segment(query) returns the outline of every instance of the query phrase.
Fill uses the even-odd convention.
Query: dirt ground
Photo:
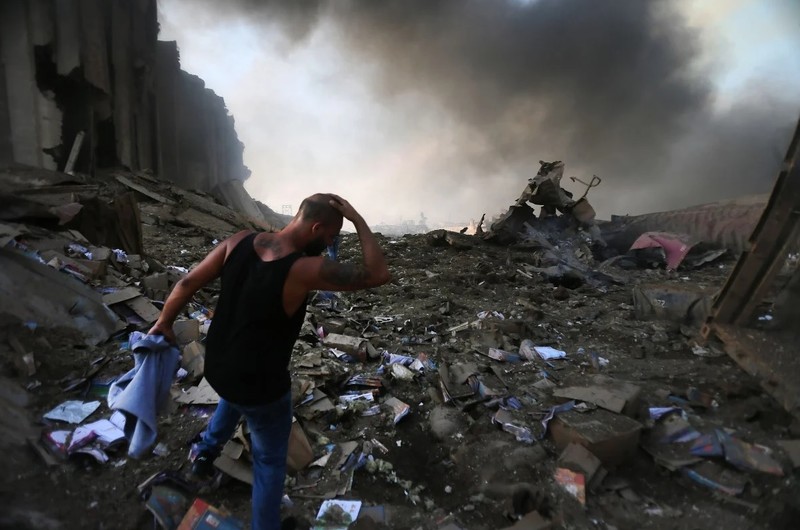
[[[535,432],[543,414],[556,400],[532,387],[547,369],[561,387],[586,383],[596,372],[589,356],[591,351],[608,360],[601,373],[642,387],[640,420],[647,428],[646,407],[671,405],[667,395],[683,396],[691,386],[713,396],[717,407],[684,407],[697,429],[729,428],[742,439],[778,450],[775,441],[800,437],[800,425],[726,355],[711,358],[694,355],[686,328],[674,322],[636,320],[630,290],[636,283],[659,282],[719,287],[734,264],[732,260],[717,261],[697,270],[669,273],[660,268],[623,270],[628,280],[622,285],[610,284],[600,289],[584,285],[557,286],[539,276],[520,273],[535,260],[531,251],[492,246],[476,240],[470,249],[432,246],[427,236],[381,237],[395,279],[388,285],[368,292],[343,294],[333,310],[311,303],[309,312],[323,328],[329,320],[347,320],[345,333],[360,334],[366,330],[374,347],[413,357],[425,352],[436,365],[473,362],[481,368],[496,366],[509,393],[524,403],[519,415]],[[443,437],[432,434],[430,415],[437,407],[438,374],[429,370],[408,381],[385,379],[384,396],[391,395],[410,405],[410,413],[395,425],[386,413],[365,417],[345,412],[301,420],[317,457],[328,442],[377,440],[389,450],[378,458],[390,462],[395,474],[357,469],[345,498],[385,506],[390,517],[385,525],[360,520],[353,528],[441,528],[496,529],[514,524],[507,515],[525,503],[518,492],[529,491],[528,507],[554,519],[556,527],[612,529],[796,528],[800,512],[798,473],[789,466],[784,477],[743,470],[748,486],[739,498],[718,493],[691,480],[680,470],[670,471],[655,462],[641,447],[612,469],[598,491],[588,492],[585,508],[552,480],[559,451],[549,437],[528,445],[491,423],[492,411],[481,402],[454,413],[457,429]],[[160,420],[158,435],[169,452],[137,460],[128,458],[123,447],[106,465],[76,458],[49,467],[28,447],[12,440],[3,444],[0,528],[154,528],[153,518],[144,508],[135,486],[160,470],[186,471],[190,440],[204,428],[211,407],[177,406]],[[31,420],[7,415],[3,429],[22,433],[42,427],[42,414],[65,399],[80,399],[80,392],[64,393],[65,382],[87,370],[95,359],[106,356],[109,360],[97,377],[120,375],[133,366],[130,353],[121,349],[123,334],[98,347],[82,347],[77,336],[58,330],[26,330],[7,324],[0,342],[12,333],[36,355],[37,373],[29,378],[18,373],[8,357],[2,360],[5,389],[29,387],[27,401],[8,399]],[[312,379],[333,398],[346,375],[375,373],[381,360],[346,365],[306,335],[296,349],[293,370],[297,379]],[[150,255],[165,264],[190,267],[212,247],[212,238],[191,228],[145,226],[145,245]],[[540,362],[500,363],[484,355],[489,346],[515,352],[525,338],[566,351],[567,358],[544,367]],[[220,486],[199,496],[245,521],[249,519],[250,487],[227,477]],[[311,522],[322,501],[295,487],[308,478],[306,471],[291,481],[286,490],[294,505],[285,512]],[[448,328],[475,320],[479,311],[498,311],[505,319],[482,328],[448,334]],[[307,376],[297,360],[320,352],[329,376]],[[345,236],[340,259],[351,260],[359,257],[356,236]],[[108,417],[109,410],[103,405],[90,419]],[[379,316],[392,317],[377,324],[369,320]]]

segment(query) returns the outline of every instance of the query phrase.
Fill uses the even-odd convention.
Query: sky
[[[580,196],[584,188],[567,177],[589,180],[596,173],[604,181],[588,195],[600,217],[662,210],[769,191],[800,110],[800,4],[794,0],[686,0],[589,3],[576,0],[393,2],[317,4],[312,0],[297,3],[194,0],[159,0],[160,40],[177,40],[183,69],[198,76],[226,102],[245,147],[244,161],[253,173],[244,185],[251,195],[280,213],[287,204],[294,213],[302,198],[318,191],[334,192],[350,200],[370,224],[397,223],[426,216],[430,224],[466,223],[486,213],[489,220],[512,204],[538,168],[538,160],[564,160],[566,168],[563,186]],[[286,8],[287,4],[309,6],[308,10]]]

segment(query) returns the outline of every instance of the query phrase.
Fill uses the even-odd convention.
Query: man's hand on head
[[[349,202],[336,194],[329,194],[335,198],[329,201],[331,205],[341,213],[343,217],[354,223],[362,217]]]

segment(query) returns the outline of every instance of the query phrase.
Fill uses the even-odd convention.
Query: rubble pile
[[[723,282],[733,263],[724,255],[699,263],[682,262],[669,269],[664,255],[609,249],[593,220],[568,218],[573,201],[558,215],[530,218],[506,231],[502,222],[475,236],[442,231],[399,237],[378,237],[392,268],[393,283],[367,292],[314,294],[291,364],[296,419],[291,434],[285,511],[328,528],[711,528],[783,527],[797,516],[800,425],[714,345],[694,342],[705,304]],[[210,513],[230,521],[249,519],[251,477],[247,426],[243,424],[215,464],[223,473],[212,485],[185,480],[190,445],[204,427],[218,398],[203,378],[203,342],[218,294],[214,286],[201,291],[175,326],[181,353],[179,373],[155,428],[156,437],[143,455],[131,456],[123,415],[108,406],[116,382],[133,368],[140,337],[130,332],[147,330],[171,286],[221,239],[252,224],[203,195],[156,183],[141,175],[116,173],[90,182],[42,183],[59,191],[22,194],[36,199],[2,217],[3,298],[1,339],[3,423],[4,475],[13,479],[0,492],[10,509],[0,522],[17,527],[152,528],[154,519],[168,529]],[[345,233],[338,253],[343,262],[360,259],[357,236]],[[93,197],[99,210],[118,214],[72,225]],[[20,192],[7,172],[4,196],[10,204]]]

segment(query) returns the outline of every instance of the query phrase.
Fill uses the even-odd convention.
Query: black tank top
[[[226,260],[222,273],[222,288],[206,341],[205,376],[209,383],[222,398],[241,405],[263,404],[276,400],[290,390],[291,382],[288,367],[291,353],[305,317],[306,307],[305,303],[291,316],[286,315],[283,305],[283,288],[291,266],[303,254],[293,253],[277,260],[266,262],[254,251],[255,232],[238,243]]]

